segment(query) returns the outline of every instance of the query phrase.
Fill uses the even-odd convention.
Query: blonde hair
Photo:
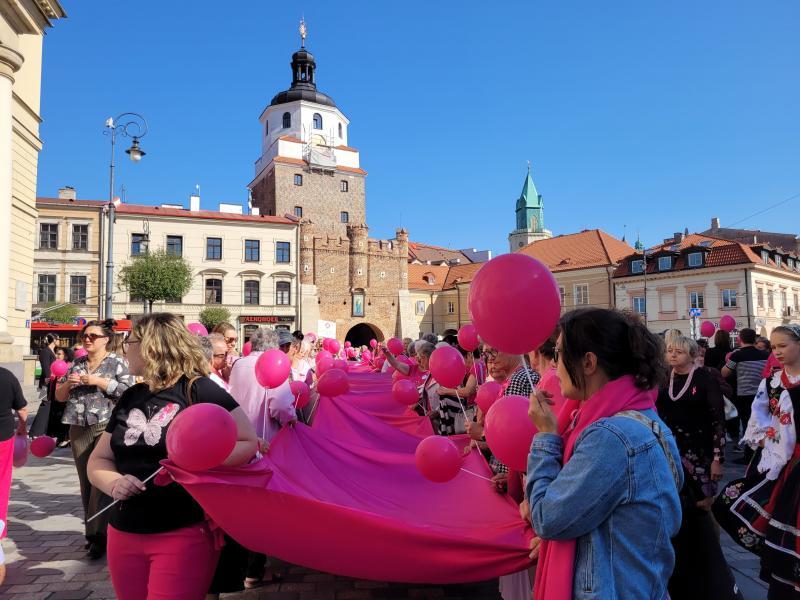
[[[692,358],[698,357],[699,349],[697,344],[693,339],[680,335],[678,336],[673,336],[673,339],[668,343],[667,348],[668,352],[670,347],[680,349],[687,353]]]
[[[684,337],[680,329],[668,329],[664,335],[664,341],[666,347],[673,346],[675,341],[679,338]]]
[[[197,337],[190,333],[181,319],[175,315],[168,313],[154,313],[142,317],[133,324],[132,332],[139,341],[139,348],[143,362],[142,377],[152,392],[171,386],[183,375],[189,378],[209,375],[210,367],[204,355]]]
[[[237,331],[236,327],[234,327],[231,323],[223,321],[219,323],[212,329],[212,333],[220,334],[224,336],[225,332],[230,330]]]

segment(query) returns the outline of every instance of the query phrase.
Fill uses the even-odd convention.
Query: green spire
[[[542,197],[538,192],[532,179],[530,162],[528,162],[528,169],[521,193],[516,204],[516,212],[517,230],[527,230],[536,232],[540,232],[544,230]]]
[[[634,249],[642,253],[645,249],[643,244],[640,240],[638,234],[637,235],[637,239],[634,245]]]

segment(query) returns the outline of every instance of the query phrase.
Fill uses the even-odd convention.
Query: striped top
[[[736,392],[737,396],[754,396],[757,392],[762,379],[762,374],[769,356],[767,352],[759,349],[753,346],[747,346],[737,350],[732,353],[726,363],[727,367],[736,373],[737,385]]]

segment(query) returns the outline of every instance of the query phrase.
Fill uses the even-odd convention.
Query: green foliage
[[[47,320],[57,324],[72,324],[75,318],[78,317],[78,310],[74,305],[68,304],[55,309],[43,311],[42,317]],[[50,302],[45,308],[56,305],[56,302]]]
[[[225,307],[207,307],[201,311],[199,315],[199,320],[206,328],[209,332],[218,324],[222,322],[230,322],[231,314]]]
[[[192,280],[192,273],[190,265],[182,257],[171,255],[162,249],[135,257],[120,270],[120,284],[130,292],[131,296],[147,300],[151,306],[154,301],[182,298],[191,288]]]

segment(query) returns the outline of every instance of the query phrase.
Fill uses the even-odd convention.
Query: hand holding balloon
[[[551,407],[555,404],[552,398],[552,394],[544,390],[534,390],[530,397],[530,403],[528,411],[528,416],[539,432],[548,433],[557,433],[558,427],[558,420]]]

